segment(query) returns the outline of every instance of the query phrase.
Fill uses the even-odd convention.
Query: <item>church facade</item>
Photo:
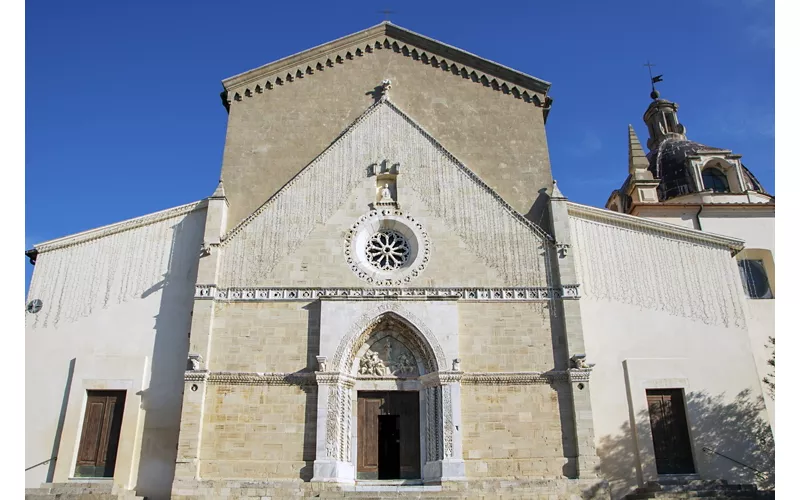
[[[675,479],[770,486],[773,465],[772,406],[761,381],[769,372],[764,345],[774,333],[774,202],[732,152],[690,143],[677,117],[675,104],[655,96],[645,116],[651,138],[649,158],[630,129],[628,178],[603,209],[570,202],[553,182],[544,127],[550,110],[549,83],[388,23],[382,24],[225,80],[222,98],[229,117],[220,182],[209,199],[37,245],[28,254],[35,266],[26,313],[26,466],[45,460],[25,473],[29,495],[93,490],[122,498],[337,498],[363,490],[449,497],[616,498]],[[668,146],[686,153],[661,154]]]

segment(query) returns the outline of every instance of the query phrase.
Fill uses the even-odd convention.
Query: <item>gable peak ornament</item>
[[[381,93],[380,100],[383,101],[389,98],[389,90],[391,89],[392,85],[391,80],[387,79],[385,79],[381,82],[380,87],[380,91]]]

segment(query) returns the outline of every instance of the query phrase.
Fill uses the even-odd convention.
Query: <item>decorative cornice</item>
[[[447,371],[440,371],[427,374],[419,377],[419,381],[426,387],[429,387],[461,382],[465,372]]]
[[[645,218],[597,208],[571,202],[567,202],[568,214],[572,216],[616,226],[625,226],[659,233],[667,237],[720,247],[728,249],[734,254],[744,249],[744,241],[737,239],[696,230]]]
[[[314,373],[272,373],[250,372],[230,372],[222,371],[218,372],[196,371],[185,371],[184,381],[204,381],[212,385],[274,385],[281,386],[296,385],[301,386],[314,385],[316,382]]]
[[[465,373],[461,379],[462,384],[469,385],[526,385],[549,384],[556,382],[588,382],[592,369],[571,369],[569,370],[556,370],[545,372],[471,372]]]
[[[165,210],[108,225],[34,245],[39,254],[88,242],[118,233],[152,224],[168,219],[190,213],[206,206],[207,202],[205,199]]]
[[[209,372],[205,370],[186,370],[184,377],[185,382],[206,382],[209,376]]]
[[[294,386],[328,385],[353,387],[357,380],[416,380],[412,378],[355,376],[340,372],[326,372],[286,373],[186,371],[183,379],[187,382],[206,382],[211,385],[243,385]],[[588,382],[592,371],[588,368],[541,372],[462,372],[448,371],[430,373],[415,379],[427,387],[459,383],[467,385],[527,385],[550,384],[556,382]]]
[[[523,287],[469,288],[456,287],[440,288],[335,288],[328,287],[308,288],[281,288],[275,287],[253,288],[234,288],[224,289],[211,285],[197,284],[194,299],[205,299],[232,302],[297,301],[330,300],[451,300],[485,302],[520,302],[543,301],[558,299],[580,299],[579,284],[564,285],[560,287]]]
[[[349,374],[340,372],[316,372],[315,376],[315,380],[318,385],[340,385],[346,387],[351,387],[356,383],[356,378]]]
[[[316,72],[325,71],[358,57],[364,57],[378,50],[390,50],[420,62],[513,96],[543,109],[550,107],[548,102],[543,103],[537,94],[548,94],[550,83],[395,25],[386,22],[381,24],[223,80],[223,103],[228,110],[232,101],[238,101],[312,75]]]

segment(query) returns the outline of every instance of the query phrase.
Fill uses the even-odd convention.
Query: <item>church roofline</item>
[[[377,36],[384,36],[408,43],[420,49],[429,51],[437,55],[465,65],[535,92],[546,94],[549,90],[551,83],[471,53],[385,21],[380,24],[320,45],[225,79],[222,82],[225,92],[238,89],[270,75],[282,75],[284,71],[293,74],[300,68],[301,72],[310,62],[316,62],[321,58],[345,48],[354,46],[366,41],[371,41]]]
[[[637,229],[653,231],[669,237],[687,240],[708,245],[727,248],[734,255],[742,250],[745,244],[743,240],[706,232],[632,215],[624,214],[608,210],[567,201],[568,215],[588,219],[595,220],[618,226],[624,225],[628,227],[632,226]]]
[[[202,200],[175,207],[96,228],[35,244],[32,249],[26,251],[26,255],[30,258],[30,254],[36,255],[90,241],[128,230],[137,228],[189,213],[206,206],[206,200]]]

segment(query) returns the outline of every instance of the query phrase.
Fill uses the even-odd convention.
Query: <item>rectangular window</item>
[[[745,293],[747,297],[755,299],[772,299],[773,295],[771,289],[767,272],[762,260],[750,259],[743,259],[738,261],[740,273]]]
[[[125,391],[87,391],[87,400],[75,472],[75,477],[108,478],[113,477],[125,399]]]
[[[679,389],[658,389],[656,390],[646,390],[647,401],[653,438],[657,474],[691,474],[695,473],[683,395],[683,391]]]

